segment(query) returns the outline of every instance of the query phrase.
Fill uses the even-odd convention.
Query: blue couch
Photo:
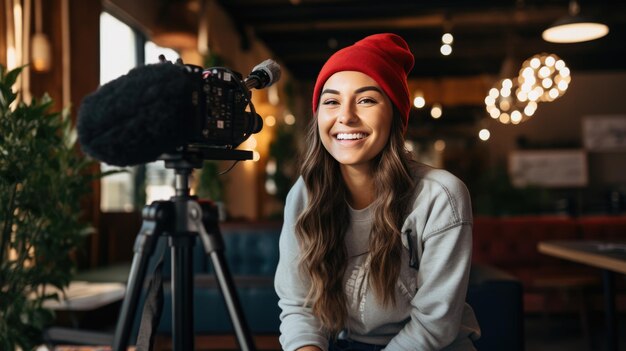
[[[261,223],[255,222],[254,224],[242,223],[224,223],[220,225],[225,247],[224,253],[230,273],[233,278],[246,320],[253,334],[264,334],[279,333],[279,315],[278,298],[273,287],[273,279],[279,256],[278,241],[282,223],[273,222]],[[196,334],[233,334],[233,327],[220,290],[214,277],[212,264],[210,258],[206,256],[201,242],[198,237],[193,252],[194,274],[194,326]],[[171,334],[172,308],[171,293],[168,282],[166,285],[163,310],[157,333]],[[165,283],[169,281],[171,272],[169,248],[165,247],[163,274]],[[161,237],[157,246],[156,252],[160,252],[167,243],[167,237]],[[139,317],[134,320],[137,328]],[[155,265],[155,257],[150,267]]]

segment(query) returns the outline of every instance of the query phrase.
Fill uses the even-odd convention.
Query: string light
[[[296,119],[294,115],[290,113],[289,113],[284,116],[284,121],[286,125],[294,125],[296,121]]]
[[[277,187],[275,181],[272,179],[267,179],[265,183],[265,188],[268,194],[273,195],[275,195],[277,192]]]
[[[526,60],[521,67],[518,78],[519,86],[516,92],[517,97],[520,101],[543,102],[550,102],[564,95],[571,81],[570,71],[563,60],[554,54],[541,53]]]
[[[270,115],[266,117],[265,118],[265,123],[263,123],[269,127],[273,127],[276,123],[276,120],[274,116]]]
[[[441,117],[442,115],[442,108],[441,104],[437,103],[434,103],[431,109],[431,116],[435,119],[437,119]]]
[[[424,107],[426,102],[424,97],[422,91],[417,91],[416,90],[415,95],[413,102],[414,106],[419,109]]]
[[[442,25],[443,33],[441,39],[441,44],[440,51],[442,55],[447,56],[451,54],[453,50],[452,45],[454,41],[454,36],[451,34],[453,25],[449,14],[445,12]]]
[[[447,44],[443,44],[440,49],[441,54],[445,56],[449,56],[452,52],[452,48],[451,45]]]
[[[481,129],[479,132],[479,139],[481,139],[483,141],[487,141],[490,137],[490,131],[487,129]]]
[[[517,90],[518,80],[507,78],[500,81],[490,89],[488,94],[485,98],[486,111],[488,112],[491,118],[495,119],[504,124],[518,124],[528,119],[536,111],[536,103],[534,107],[528,108],[529,103],[519,100],[513,92]]]
[[[495,119],[504,124],[518,124],[527,120],[535,114],[539,102],[551,102],[563,95],[566,91],[571,81],[570,71],[563,60],[554,54],[541,53],[531,57],[522,64],[518,76],[514,79],[508,78],[500,81],[490,89],[484,101],[486,108],[491,118]]]
[[[441,39],[442,43],[441,48],[440,46],[440,51],[442,55],[447,56],[451,54],[452,52],[452,44],[454,40],[454,39],[453,35],[449,32],[447,32],[443,34]]]
[[[266,165],[266,173],[269,175],[273,175],[276,173],[277,169],[277,164],[275,160],[273,158],[269,160]]]

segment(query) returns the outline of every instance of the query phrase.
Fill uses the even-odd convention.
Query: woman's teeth
[[[336,136],[338,140],[356,140],[361,139],[366,137],[366,134],[362,133],[340,133]]]

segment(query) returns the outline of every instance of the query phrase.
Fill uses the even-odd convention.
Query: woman
[[[478,337],[480,332],[472,310],[465,302],[471,256],[471,205],[467,190],[462,182],[448,172],[427,167],[412,161],[403,144],[410,107],[407,76],[415,61],[405,41],[397,35],[385,33],[369,36],[331,56],[319,73],[313,93],[313,112],[315,116],[309,134],[300,177],[287,196],[284,222],[280,240],[280,256],[275,283],[281,309],[281,344],[285,350],[440,350],[474,350],[472,340]]]

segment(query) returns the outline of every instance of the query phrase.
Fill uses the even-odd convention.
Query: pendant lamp
[[[550,27],[542,33],[542,38],[548,42],[559,43],[575,43],[593,40],[600,38],[608,34],[609,28],[607,25],[589,18],[579,16],[580,8],[577,0],[571,0],[569,4],[569,15],[558,20]]]

